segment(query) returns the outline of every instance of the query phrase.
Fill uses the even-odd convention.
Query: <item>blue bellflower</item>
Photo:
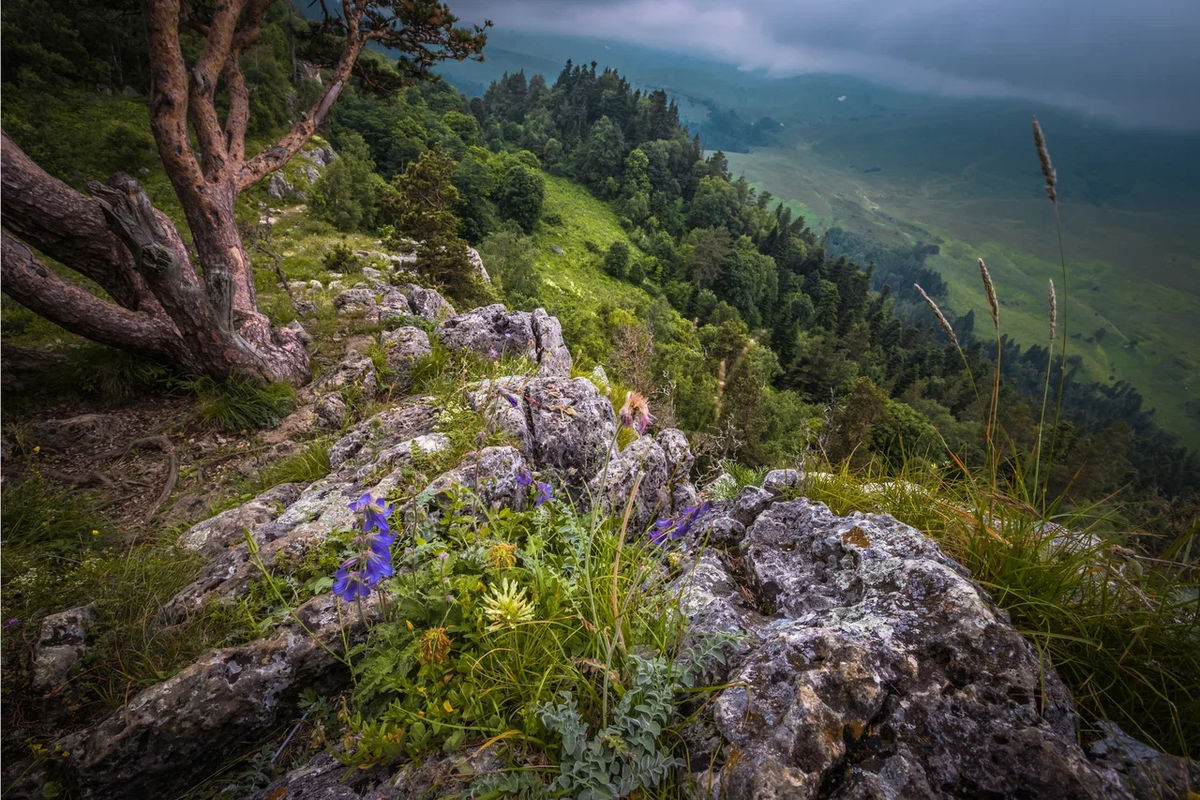
[[[342,563],[337,571],[332,592],[347,602],[356,601],[367,596],[380,581],[395,574],[390,549],[397,536],[390,530],[388,518],[395,508],[386,504],[382,497],[374,498],[367,492],[347,505],[353,511],[362,514],[361,527],[364,535],[359,537],[360,549],[356,555]]]
[[[680,539],[688,534],[696,520],[711,508],[711,504],[707,502],[701,504],[687,507],[677,517],[661,519],[655,522],[653,530],[649,533],[650,541],[656,545],[661,545],[668,541]]]
[[[535,497],[535,506],[540,506],[551,499],[553,495],[553,486],[547,482],[537,482],[537,493]]]

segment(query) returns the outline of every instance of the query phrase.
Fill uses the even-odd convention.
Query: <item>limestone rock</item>
[[[343,627],[351,642],[361,636],[366,627],[356,610],[343,609],[339,617],[334,596],[321,594],[296,609],[296,616],[305,624],[287,623],[271,636],[246,645],[212,651],[166,681],[147,688],[98,725],[58,741],[69,754],[82,798],[173,796],[225,761],[230,753],[256,744],[264,732],[294,715],[298,697],[302,689],[333,690],[348,682],[347,668],[337,655],[343,649]],[[373,595],[363,605],[366,618],[378,616],[378,595]]]
[[[438,436],[414,444],[414,440],[433,433],[434,409],[420,400],[384,411],[359,425],[330,448],[331,474],[308,486],[276,517],[248,530],[265,564],[302,561],[308,551],[335,530],[352,528],[357,516],[346,506],[367,490],[384,496],[398,484],[405,451],[410,459],[413,449],[435,448],[446,443]],[[194,580],[166,603],[158,616],[161,623],[177,623],[214,602],[227,602],[243,595],[260,575],[244,542],[238,541],[216,554]]]
[[[439,322],[455,315],[455,311],[452,305],[438,292],[412,284],[407,284],[401,288],[407,299],[414,314],[423,319]]]
[[[470,350],[488,358],[503,355],[523,356],[538,364],[538,376],[566,376],[570,374],[571,356],[562,340],[561,327],[557,319],[540,309],[533,312],[508,311],[501,303],[471,310],[443,321],[438,333],[443,343],[450,348]]]
[[[408,466],[413,463],[414,458],[421,455],[430,455],[448,450],[451,445],[449,438],[442,433],[431,433],[403,441],[378,453],[372,462],[359,468],[355,474],[358,479],[365,481],[372,474],[382,469],[391,469],[398,466]]]
[[[41,623],[38,639],[33,651],[32,664],[33,668],[32,687],[35,692],[44,693],[65,683],[74,667],[82,661],[87,651],[88,629],[96,620],[95,604],[88,604],[46,616]]]
[[[375,415],[357,426],[332,446],[330,450],[331,469],[337,470],[349,461],[360,464],[370,462],[376,454],[400,442],[433,432],[435,425],[435,409],[430,398],[414,398],[411,402],[388,409]]]
[[[392,288],[386,291],[380,300],[367,308],[366,320],[370,322],[393,323],[413,315],[412,309],[405,295],[397,289]]]
[[[381,336],[381,343],[386,352],[386,364],[392,373],[391,380],[394,387],[400,391],[407,390],[412,381],[412,374],[415,364],[432,353],[432,348],[427,334],[418,328],[410,327],[404,327],[385,332]]]
[[[1074,707],[1061,681],[970,579],[926,537],[889,517],[855,514],[841,518],[808,499],[763,502],[766,491],[747,489],[726,515],[747,528],[738,550],[739,573],[716,550],[705,554],[690,577],[683,596],[698,630],[737,631],[742,639],[724,689],[711,705],[712,721],[724,742],[719,754],[699,741],[690,756],[700,779],[728,797],[849,798],[989,796],[1078,798],[1130,796],[1113,772],[1092,764],[1076,743]],[[743,606],[748,593],[755,609]],[[720,761],[733,751],[739,758]]]
[[[364,286],[344,290],[335,296],[333,302],[339,313],[365,313],[376,306],[375,293],[369,288]]]
[[[345,401],[339,392],[330,392],[319,398],[314,409],[318,422],[323,427],[337,430],[345,424],[348,412]]]
[[[352,351],[349,356],[338,364],[318,381],[317,387],[324,390],[334,390],[341,391],[351,387],[359,387],[366,398],[374,398],[378,389],[378,379],[372,361],[365,356]]]
[[[484,448],[477,452],[468,453],[456,468],[439,476],[420,493],[417,501],[435,515],[451,503],[456,491],[463,489],[471,490],[467,505],[468,509],[477,504],[489,509],[508,508],[519,510],[525,509],[528,492],[518,481],[519,474],[528,469],[527,463],[518,450],[511,446]]]
[[[539,365],[538,374],[542,376],[570,376],[573,361],[570,352],[563,339],[561,325],[558,319],[539,308],[533,311],[530,320],[536,346],[537,360]]]
[[[780,494],[799,485],[802,478],[801,473],[794,469],[776,469],[768,472],[764,478],[762,488],[773,494]]]
[[[246,532],[277,518],[284,508],[297,500],[301,493],[301,485],[294,483],[283,483],[269,489],[247,502],[194,525],[179,537],[178,545],[181,549],[193,551],[211,557],[242,541]]]
[[[1116,772],[1137,798],[1177,798],[1184,800],[1200,786],[1200,762],[1165,754],[1131,737],[1111,721],[1101,721],[1099,725],[1107,735],[1088,746],[1088,754],[1097,765],[1111,769]]]
[[[271,174],[268,179],[268,185],[267,192],[269,197],[276,200],[291,198],[296,195],[296,190],[294,186],[282,173],[277,171]]]
[[[630,512],[627,534],[640,535],[657,519],[671,515],[670,477],[667,460],[662,447],[651,437],[643,436],[631,442],[602,468],[592,481],[592,494],[600,499],[601,508],[620,518],[624,513],[635,484],[637,489]]]
[[[613,445],[616,428],[615,416],[610,403],[587,378],[526,378],[510,376],[481,382],[466,393],[469,405],[487,416],[495,428],[513,437],[526,457],[539,469],[555,470],[568,485],[581,487],[601,471]]]
[[[756,520],[759,514],[773,502],[774,496],[766,490],[751,486],[743,488],[735,499],[731,513],[731,517],[744,526],[749,526]]]
[[[480,255],[475,248],[468,247],[467,252],[468,262],[471,264],[472,270],[485,284],[491,284],[491,279],[488,273]]]
[[[294,800],[430,800],[465,795],[473,779],[503,769],[504,765],[493,749],[468,748],[448,755],[432,754],[417,763],[407,763],[392,775],[382,767],[347,772],[346,768],[326,753],[319,754],[306,764],[292,771],[260,792],[251,796],[251,800],[270,800],[284,797]]]

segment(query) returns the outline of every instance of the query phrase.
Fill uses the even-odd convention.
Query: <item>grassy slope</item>
[[[979,319],[987,316],[974,258],[981,256],[988,262],[1002,303],[1003,330],[1023,345],[1045,344],[1047,336],[1047,279],[1062,284],[1051,208],[1042,196],[979,198],[969,187],[969,175],[957,180],[943,176],[929,181],[892,177],[884,173],[854,174],[834,166],[806,145],[766,148],[747,154],[729,154],[731,168],[761,187],[785,197],[804,197],[805,204],[793,204],[817,230],[835,226],[868,232],[885,243],[910,244],[919,241],[940,243],[943,252],[929,260],[950,286],[947,306],[961,314],[974,307]],[[1183,409],[1200,377],[1200,297],[1194,288],[1200,265],[1187,238],[1192,235],[1184,215],[1148,214],[1064,202],[1062,211],[1068,264],[1070,352],[1083,356],[1089,377],[1105,383],[1125,379],[1136,386],[1162,426],[1178,434],[1192,447],[1200,447],[1200,430]]]
[[[545,215],[559,214],[563,221],[562,225],[540,225],[534,236],[537,249],[535,268],[543,281],[542,296],[551,312],[566,305],[596,306],[602,299],[630,309],[649,300],[649,295],[643,290],[606,274],[601,267],[602,255],[588,251],[586,243],[592,242],[603,252],[615,241],[628,239],[618,222],[617,216],[609,206],[591,195],[584,187],[562,178],[546,175]],[[631,257],[640,257],[640,251],[630,242]],[[564,252],[560,255],[550,250],[552,246],[561,247]]]

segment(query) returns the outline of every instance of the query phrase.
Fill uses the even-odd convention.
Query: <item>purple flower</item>
[[[380,557],[376,552],[369,552],[365,559],[365,565],[362,570],[362,576],[368,587],[372,587],[384,578],[392,576],[395,572],[390,557]]]
[[[20,621],[18,617],[13,617],[8,619],[3,623],[2,630],[8,630],[18,623]]]
[[[517,475],[517,479],[518,485],[524,488],[530,486],[533,482],[533,477],[531,473],[528,469],[521,469]]]
[[[656,545],[661,545],[668,541],[676,540],[685,536],[689,533],[696,520],[711,508],[711,504],[706,502],[701,504],[687,507],[677,517],[661,519],[655,522],[653,530],[649,534],[650,541]]]
[[[367,492],[347,505],[351,510],[362,515],[362,535],[358,537],[358,553],[341,564],[336,574],[333,589],[334,594],[348,602],[367,597],[375,585],[394,574],[391,550],[397,536],[390,531],[388,518],[395,508],[386,504],[383,498],[374,498]]]
[[[388,518],[393,511],[395,507],[386,505],[383,498],[373,498],[369,493],[365,493],[356,500],[348,504],[349,509],[363,514],[363,532],[369,532],[376,529],[386,536],[390,533],[388,522]]]
[[[514,395],[508,392],[502,392],[503,396],[509,403],[514,409],[519,405],[518,400]]]
[[[358,565],[358,558],[350,558],[338,568],[333,587],[333,593],[347,602],[352,602],[360,598],[366,598],[370,593],[372,585],[368,583],[365,574],[353,568]]]
[[[547,482],[537,482],[537,493],[535,499],[535,506],[539,506],[551,499],[553,495],[553,488],[551,484]]]
[[[499,354],[495,347],[490,349],[488,354],[490,359],[494,359],[498,358]]]

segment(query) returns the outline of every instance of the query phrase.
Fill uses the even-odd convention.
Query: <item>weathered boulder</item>
[[[525,378],[510,376],[481,382],[467,392],[468,405],[485,414],[495,428],[514,438],[523,453],[537,468],[554,470],[568,486],[582,487],[602,469],[614,446],[616,422],[611,403],[586,378]]]
[[[406,296],[398,289],[392,288],[386,290],[380,299],[369,306],[366,311],[366,320],[370,322],[395,323],[413,315],[412,309]]]
[[[359,286],[342,291],[334,297],[333,304],[339,313],[365,313],[376,306],[375,291],[365,286]]]
[[[1098,726],[1107,733],[1104,737],[1090,744],[1087,749],[1088,754],[1097,765],[1111,769],[1117,773],[1136,798],[1178,798],[1182,800],[1192,800],[1200,783],[1200,762],[1166,754],[1152,748],[1128,735],[1112,721],[1101,721]]]
[[[502,768],[504,764],[492,749],[469,748],[447,755],[431,755],[417,763],[407,763],[394,773],[382,767],[349,771],[326,753],[319,754],[306,764],[292,771],[260,792],[251,796],[250,800],[272,800],[285,797],[291,800],[426,800],[450,797],[464,796],[472,781]]]
[[[331,446],[330,451],[331,468],[337,470],[349,462],[364,464],[370,463],[377,454],[405,440],[432,433],[436,422],[436,411],[433,398],[425,397],[414,397],[409,402],[385,410],[362,422]]]
[[[285,508],[299,498],[303,487],[295,483],[283,483],[266,490],[251,500],[194,525],[180,536],[177,543],[181,549],[194,551],[208,557],[215,556],[230,546],[243,540],[245,532],[277,518]]]
[[[448,450],[451,445],[449,438],[443,433],[431,433],[405,440],[378,453],[371,462],[358,468],[355,474],[358,479],[365,482],[372,475],[381,470],[389,470],[399,466],[409,466],[417,456],[428,456]]]
[[[795,469],[776,469],[768,472],[764,478],[762,488],[774,494],[780,494],[799,485],[803,475]]]
[[[631,534],[642,533],[657,519],[671,515],[671,501],[667,460],[662,448],[649,436],[643,436],[631,442],[608,462],[591,481],[592,495],[597,497],[602,509],[619,517],[623,515],[636,483],[637,488],[630,511],[627,532]]]
[[[366,398],[373,398],[378,390],[378,379],[371,359],[358,353],[351,353],[348,357],[336,365],[317,382],[317,388],[326,391],[332,390],[341,391],[353,386],[358,387]]]
[[[266,565],[301,562],[310,549],[320,544],[333,530],[352,528],[357,516],[346,506],[366,491],[385,496],[398,484],[405,461],[400,451],[405,449],[410,459],[416,439],[434,433],[434,408],[419,401],[384,411],[356,427],[330,449],[331,474],[307,487],[279,515],[246,530]],[[158,617],[162,623],[176,623],[215,602],[229,602],[245,594],[254,580],[262,577],[242,536],[212,557],[198,577],[165,604]],[[436,448],[442,442],[434,437],[414,446]],[[392,450],[385,463],[376,462],[379,456]],[[254,512],[233,510],[251,517]]]
[[[434,290],[426,288],[413,284],[407,284],[400,288],[405,295],[415,315],[423,319],[439,322],[455,315],[455,311],[452,305],[440,294]]]
[[[384,332],[381,336],[381,343],[386,352],[385,361],[391,373],[390,381],[395,389],[403,392],[411,385],[413,369],[419,360],[428,356],[433,352],[427,333],[417,328],[411,327],[402,327],[391,331]]]
[[[517,479],[529,467],[519,451],[511,446],[485,447],[481,451],[467,453],[458,466],[436,478],[418,496],[417,503],[433,517],[452,505],[456,498],[465,503],[467,508],[474,510],[508,508],[523,510],[526,506],[528,491]]]
[[[608,461],[591,481],[592,493],[610,513],[623,514],[636,481],[638,487],[630,512],[629,533],[643,532],[655,520],[679,514],[684,509],[698,502],[697,493],[688,478],[694,460],[684,434],[676,429],[666,429],[654,437],[642,436],[632,442]]]
[[[315,404],[314,411],[318,422],[322,427],[332,429],[339,429],[345,424],[348,414],[348,410],[345,400],[339,392],[330,392],[320,397]]]
[[[557,318],[548,314],[545,310],[538,308],[531,313],[530,322],[536,346],[539,376],[570,376],[573,360],[562,336],[561,324]]]
[[[283,624],[272,636],[246,645],[214,650],[166,681],[147,688],[98,725],[59,740],[57,744],[67,752],[81,798],[173,796],[225,761],[229,755],[255,745],[265,730],[294,716],[299,693],[306,688],[320,692],[343,685],[350,678],[343,658],[344,636],[352,643],[365,631],[365,622],[355,607],[336,608],[341,601],[330,595],[320,595],[295,610],[296,621]],[[373,595],[361,606],[368,620],[378,615],[378,595]]]
[[[542,308],[533,312],[509,311],[501,303],[479,308],[447,319],[439,328],[438,334],[443,344],[453,349],[471,350],[484,357],[507,355],[524,356],[537,363],[539,376],[569,376],[572,361],[570,354],[562,340],[561,327],[556,318],[549,316]]]
[[[959,567],[928,538],[889,517],[858,514],[840,517],[811,500],[778,501],[768,491],[745,489],[737,501],[697,522],[697,536],[716,531],[737,560],[711,548],[678,584],[694,635],[733,632],[731,669],[715,681],[729,683],[710,706],[718,740],[695,734],[690,754],[702,795],[777,798],[1038,797],[1077,798],[1132,796],[1115,771],[1093,763],[1076,743],[1076,716],[1067,690],[1029,644]]]
[[[32,687],[36,693],[47,692],[66,682],[71,672],[82,660],[86,654],[89,635],[88,629],[96,620],[95,604],[88,604],[46,616],[42,621],[32,657]]]

